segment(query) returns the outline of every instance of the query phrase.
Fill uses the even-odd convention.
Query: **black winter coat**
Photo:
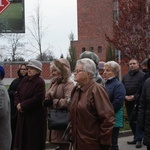
[[[8,91],[10,99],[11,105],[11,119],[15,119],[17,116],[17,110],[15,106],[14,105],[14,97],[18,87],[22,80],[25,76],[22,76],[20,73],[20,68],[17,73],[19,78],[14,79],[10,85]]]
[[[145,83],[143,88],[142,93],[139,104],[138,119],[138,125],[141,130],[144,130],[144,138],[143,143],[148,146],[150,146],[150,78],[148,78]]]
[[[142,81],[145,74],[144,72],[138,69],[139,70],[133,71],[130,70],[127,74],[126,73],[122,80],[123,85],[124,84],[126,91],[126,95],[132,95],[136,94],[136,93],[141,82]]]
[[[46,128],[46,110],[42,105],[43,101],[45,97],[45,83],[43,79],[37,75],[33,77],[35,78],[30,79],[26,76],[19,85],[17,93],[15,97],[15,105],[20,104],[23,112],[18,112],[17,125],[14,146],[17,150],[44,150],[45,148]]]

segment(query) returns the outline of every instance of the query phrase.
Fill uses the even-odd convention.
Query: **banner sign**
[[[25,31],[25,20],[24,16],[25,18],[24,7],[24,0],[0,0],[0,33],[24,33]]]

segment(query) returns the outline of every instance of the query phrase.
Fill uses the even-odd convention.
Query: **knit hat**
[[[98,64],[98,69],[103,69],[104,67],[105,62],[104,61],[100,61]]]
[[[3,79],[5,76],[5,71],[3,67],[1,65],[0,68],[0,79]]]
[[[36,60],[30,60],[28,65],[26,66],[28,67],[32,67],[37,69],[41,71],[42,71],[42,63],[40,61]]]
[[[95,62],[96,66],[97,66],[100,60],[98,56],[98,55],[93,52],[89,51],[84,51],[82,54],[81,52],[80,59],[85,58],[89,58],[93,60]]]

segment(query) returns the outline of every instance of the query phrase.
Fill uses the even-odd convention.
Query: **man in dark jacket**
[[[141,143],[143,135],[140,131],[136,131],[136,126],[136,122],[132,122],[130,119],[132,111],[134,107],[136,99],[136,94],[139,86],[142,81],[145,74],[144,72],[139,69],[139,64],[137,60],[135,59],[131,59],[129,62],[129,70],[127,74],[126,73],[122,80],[122,81],[125,87],[126,91],[125,103],[127,114],[129,121],[131,129],[133,133],[134,137],[133,141],[129,142],[131,141],[126,142],[129,144],[136,144],[136,148],[140,148],[142,146]],[[137,129],[138,130],[138,127]]]

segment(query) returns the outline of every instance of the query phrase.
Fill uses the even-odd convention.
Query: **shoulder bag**
[[[48,126],[49,130],[65,130],[69,122],[69,117],[68,110],[62,110],[58,109],[58,105],[59,101],[58,100],[56,107],[56,109],[53,109],[49,111],[48,116]]]

